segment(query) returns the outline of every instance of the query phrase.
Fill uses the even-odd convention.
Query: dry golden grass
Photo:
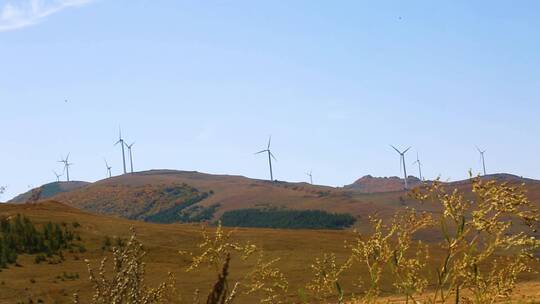
[[[33,205],[0,205],[0,215],[21,213],[29,217],[38,224],[49,221],[71,223],[75,220],[82,225],[78,230],[87,248],[87,252],[79,254],[65,253],[66,261],[59,265],[35,264],[32,256],[21,256],[19,260],[22,267],[11,267],[0,272],[0,303],[10,303],[41,298],[47,303],[71,303],[73,293],[79,289],[81,301],[91,297],[91,284],[87,279],[87,270],[84,259],[90,260],[93,267],[97,269],[101,260],[105,256],[111,257],[111,252],[102,253],[101,246],[105,236],[129,238],[130,227],[134,227],[147,252],[145,259],[148,285],[156,287],[166,278],[169,271],[175,272],[179,290],[185,297],[191,297],[195,289],[210,290],[215,281],[216,276],[214,271],[204,271],[188,273],[185,271],[190,262],[189,257],[180,255],[179,250],[194,250],[202,239],[200,225],[171,225],[153,224],[85,213],[73,208],[54,202],[46,202]],[[309,264],[324,251],[333,251],[341,259],[346,258],[346,250],[343,245],[345,240],[352,240],[352,231],[298,231],[263,229],[235,229],[234,240],[242,243],[249,242],[263,248],[268,259],[281,258],[276,264],[288,277],[290,294],[295,295],[297,290],[303,286],[309,276]],[[239,279],[248,273],[258,260],[254,259],[247,264],[237,260],[231,261],[231,279]],[[72,281],[62,281],[55,278],[63,273],[79,273],[80,279]],[[257,296],[243,298],[239,303],[250,303]],[[32,278],[36,283],[29,283]]]

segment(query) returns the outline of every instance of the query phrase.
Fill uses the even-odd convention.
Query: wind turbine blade
[[[269,151],[267,150],[264,150],[254,153],[255,155],[263,153]]]
[[[267,148],[269,151],[270,148],[272,136],[270,136],[269,139]]]
[[[401,153],[397,148],[392,145],[390,145],[397,153],[401,154]]]
[[[270,152],[269,152],[271,157],[276,161],[277,161],[277,160],[274,155]]]
[[[404,154],[408,152],[411,148],[412,147],[408,147],[402,154]]]
[[[70,154],[71,153],[68,153],[65,160],[68,161]]]

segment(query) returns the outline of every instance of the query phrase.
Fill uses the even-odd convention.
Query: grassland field
[[[197,244],[201,241],[201,225],[191,224],[155,224],[87,213],[60,203],[50,201],[36,204],[14,205],[8,204],[0,205],[0,217],[21,214],[27,216],[37,224],[49,221],[70,224],[77,221],[81,226],[74,230],[80,234],[87,251],[83,253],[65,253],[66,260],[62,264],[51,265],[44,263],[38,265],[34,263],[34,256],[19,256],[19,266],[12,266],[0,272],[0,303],[28,303],[31,298],[35,303],[39,300],[45,303],[71,303],[73,292],[79,292],[82,302],[91,297],[91,289],[84,260],[89,259],[92,265],[97,269],[102,258],[112,254],[101,249],[105,237],[128,237],[133,226],[148,253],[145,260],[147,267],[147,283],[151,286],[156,286],[166,279],[169,271],[176,273],[179,290],[184,297],[190,298],[197,288],[203,294],[209,290],[216,278],[215,271],[201,271],[186,273],[185,269],[190,261],[188,257],[179,254],[180,250],[196,251]],[[354,233],[349,230],[336,231],[310,230],[291,230],[241,228],[234,231],[234,240],[242,242],[251,242],[263,248],[269,258],[281,258],[276,264],[285,274],[289,282],[289,293],[293,299],[312,277],[310,266],[316,257],[320,257],[324,253],[335,253],[339,262],[343,262],[348,256],[344,243],[353,239]],[[517,297],[530,300],[540,298],[540,289],[537,281],[539,277],[534,274],[521,277],[521,282]],[[230,271],[232,280],[243,277],[252,265],[253,261],[245,263],[233,257]],[[366,273],[361,267],[345,273],[342,281],[344,289],[350,293],[356,290],[353,285],[359,274]],[[383,278],[383,293],[387,300],[392,300],[393,288],[386,282],[389,278]],[[430,259],[435,263],[439,262],[441,253],[433,250]],[[64,273],[80,275],[78,279],[62,279]],[[254,303],[255,299],[244,296],[239,303]],[[540,271],[540,265],[534,264],[534,268]]]

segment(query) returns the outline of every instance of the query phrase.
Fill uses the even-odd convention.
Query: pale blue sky
[[[388,145],[414,146],[407,158],[410,174],[418,172],[411,164],[419,150],[427,178],[460,179],[466,177],[468,169],[481,170],[475,144],[487,149],[486,160],[489,172],[507,172],[540,179],[538,115],[540,111],[540,3],[534,1],[288,1],[74,0],[10,1],[0,0],[0,96],[1,114],[0,184],[8,185],[8,192],[0,198],[5,200],[29,187],[55,180],[52,170],[61,171],[60,156],[71,151],[72,179],[92,181],[105,177],[104,156],[113,166],[113,173],[121,172],[120,148],[113,146],[120,124],[128,141],[135,141],[134,154],[136,170],[167,168],[268,178],[266,158],[252,154],[265,146],[268,135],[273,134],[276,179],[292,181],[306,181],[305,171],[313,170],[315,183],[334,185],[349,184],[362,175],[399,176],[399,158]]]

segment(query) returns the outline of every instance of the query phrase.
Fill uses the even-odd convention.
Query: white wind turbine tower
[[[422,164],[419,158],[419,155],[417,151],[417,157],[416,161],[412,164],[414,165],[416,164],[418,165],[419,175],[420,180],[423,181],[422,170]]]
[[[130,164],[131,173],[135,172],[134,171],[133,166],[132,149],[132,148],[135,143],[136,142],[134,142],[129,145],[126,144],[126,146],[128,149]]]
[[[112,176],[111,169],[113,168],[110,166],[109,165],[108,163],[105,158],[104,160],[108,174],[108,177],[111,178]]]
[[[313,185],[313,177],[312,170],[311,170],[305,174],[308,176],[309,176],[310,180],[310,184]]]
[[[54,175],[55,175],[58,183],[60,181],[60,177],[64,174],[59,174],[55,171],[53,170]]]
[[[402,166],[403,171],[404,175],[404,179],[405,189],[408,189],[408,181],[406,169],[405,155],[411,147],[408,148],[402,152],[392,145],[391,146],[400,156],[400,167]]]
[[[126,168],[125,152],[124,148],[125,144],[124,138],[123,140],[121,130],[119,127],[119,140],[114,144],[116,145],[120,143],[122,151],[123,169],[124,174],[126,174],[127,173]]]
[[[483,174],[485,177],[486,173],[485,156],[485,154],[486,150],[481,150],[480,148],[476,147],[478,151],[480,154],[480,158],[482,163],[483,169]]]
[[[69,158],[70,154],[69,152],[65,159],[61,159],[61,160],[57,162],[60,162],[64,164],[64,169],[66,173],[66,179],[68,183],[70,180],[69,171],[69,167],[74,164],[73,163],[69,163]]]
[[[265,151],[268,155],[269,167],[270,171],[270,175],[271,181],[274,181],[272,167],[272,157],[276,162],[277,160],[271,152],[270,148],[271,142],[271,136],[270,136],[267,147],[266,149],[255,153],[255,155],[258,154],[265,153]]]

